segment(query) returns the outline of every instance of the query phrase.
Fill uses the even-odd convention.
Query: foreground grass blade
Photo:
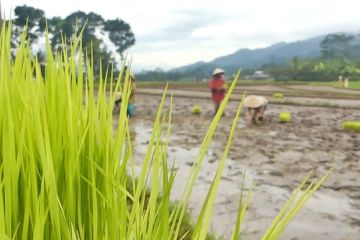
[[[192,239],[197,239],[201,240],[206,238],[208,228],[210,223],[213,207],[214,202],[216,197],[218,186],[219,186],[223,170],[225,166],[225,161],[227,158],[228,153],[230,149],[233,138],[235,133],[242,108],[244,97],[239,105],[234,121],[232,125],[226,146],[222,157],[219,163],[215,176],[211,185],[209,191],[202,208],[196,223]]]
[[[248,192],[248,194],[244,205],[243,200],[243,193],[245,189],[245,180],[246,175],[245,171],[243,176],[241,190],[239,201],[239,205],[236,222],[233,234],[232,235],[232,240],[236,240],[240,239],[240,233],[241,225],[245,216],[247,208],[249,204],[253,190],[254,182],[252,182]]]
[[[236,85],[236,84],[240,77],[240,70],[236,76],[230,87],[228,92],[223,101],[209,128],[203,141],[200,147],[200,151],[198,156],[188,178],[184,189],[183,196],[178,205],[175,213],[175,217],[176,221],[175,220],[171,228],[171,232],[176,240],[180,228],[180,224],[184,216],[186,209],[187,204],[188,204],[191,193],[199,172],[203,161],[205,157],[209,147],[212,137],[219,122],[224,112],[225,108],[229,101],[231,95]]]
[[[319,188],[327,178],[328,178],[332,171],[332,169],[330,169],[316,184],[315,180],[311,181],[307,188],[301,194],[301,191],[305,185],[308,181],[311,175],[307,176],[300,185],[294,192],[289,199],[285,204],[276,217],[271,225],[266,232],[262,238],[263,240],[278,239],[279,237],[285,229],[285,228],[294,217],[301,209],[309,199]],[[296,197],[300,194],[299,198]]]

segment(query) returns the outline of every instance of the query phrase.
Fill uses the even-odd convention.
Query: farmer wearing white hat
[[[247,118],[250,123],[259,123],[263,121],[264,119],[264,114],[267,108],[268,101],[265,97],[261,96],[252,95],[248,96],[244,99],[244,106],[247,108],[246,115]]]
[[[226,86],[225,78],[224,76],[225,72],[223,69],[217,68],[213,71],[212,78],[209,83],[209,87],[211,91],[212,97],[212,99],[214,103],[214,108],[215,114],[216,114],[220,106],[220,105],[226,94],[227,84]]]

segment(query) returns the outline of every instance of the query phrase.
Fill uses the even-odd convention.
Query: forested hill
[[[229,55],[219,57],[209,62],[199,62],[174,69],[171,71],[186,72],[201,68],[208,70],[208,68],[212,68],[215,66],[220,66],[231,72],[235,69],[240,67],[243,68],[258,68],[269,63],[277,65],[284,64],[295,57],[302,58],[312,58],[320,56],[321,51],[320,46],[321,41],[326,37],[324,36],[317,36],[319,37],[310,38],[305,40],[288,43],[281,42],[265,48],[255,49],[241,49]]]

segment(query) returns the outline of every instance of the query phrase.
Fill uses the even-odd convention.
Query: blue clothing
[[[133,103],[129,103],[127,109],[127,114],[130,118],[135,116],[135,104]]]

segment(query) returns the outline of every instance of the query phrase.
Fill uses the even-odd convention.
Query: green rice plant
[[[278,239],[285,229],[289,223],[309,199],[315,193],[328,177],[332,170],[331,168],[319,181],[315,180],[309,181],[311,176],[310,174],[305,178],[299,186],[293,193],[284,205],[262,238],[262,240]]]
[[[273,98],[278,100],[282,100],[284,97],[283,93],[274,93],[272,96]]]
[[[289,112],[281,112],[279,115],[279,121],[282,123],[286,123],[291,121],[291,113]]]
[[[184,226],[187,216],[186,209],[192,191],[216,128],[240,76],[240,71],[236,76],[219,110],[215,116],[201,145],[198,157],[192,168],[180,201],[173,206],[170,197],[176,173],[167,161],[167,147],[169,143],[170,134],[172,103],[168,112],[164,110],[166,88],[162,97],[140,173],[136,175],[126,108],[131,91],[130,82],[130,70],[123,67],[115,82],[111,68],[100,68],[100,78],[95,82],[93,71],[93,57],[91,51],[83,55],[81,37],[74,36],[70,46],[65,46],[66,40],[64,35],[62,51],[53,53],[47,40],[45,74],[43,76],[37,58],[32,56],[27,38],[24,32],[14,60],[11,56],[11,23],[5,23],[1,29],[0,42],[0,239],[7,239],[131,239],[195,239],[202,240],[207,238],[214,202],[226,159],[235,133],[242,106],[242,101],[239,105],[224,152],[202,208],[193,228]],[[327,177],[327,174],[318,184],[313,183],[300,195],[304,182],[296,193],[300,198],[291,197],[265,235],[263,239],[277,239],[288,223]],[[251,195],[251,188],[244,203],[245,193],[241,193],[237,218],[232,239],[239,239],[242,224]],[[112,115],[116,96],[119,91],[123,97],[119,114],[116,118]]]
[[[353,130],[357,132],[360,132],[360,121],[344,121],[342,124],[342,128],[346,130]]]
[[[193,114],[201,114],[202,112],[202,107],[198,105],[194,105],[196,106],[193,106],[192,111]]]
[[[360,81],[358,80],[356,81],[350,81],[349,85],[350,83],[350,89],[355,89],[359,90],[360,88]]]

